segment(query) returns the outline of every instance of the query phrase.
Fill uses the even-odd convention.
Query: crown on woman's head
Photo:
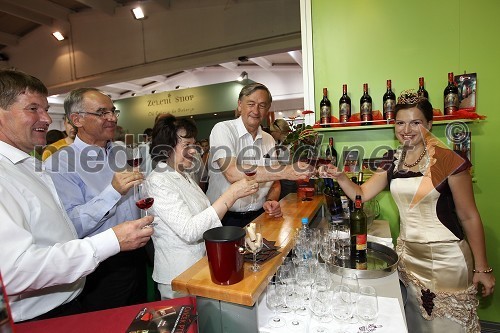
[[[416,104],[426,98],[422,96],[420,96],[416,93],[414,89],[408,89],[403,91],[402,91],[399,97],[398,96],[397,104]]]

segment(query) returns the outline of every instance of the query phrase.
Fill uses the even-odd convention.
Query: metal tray
[[[367,270],[358,270],[354,268],[355,264],[354,260],[346,259],[348,260],[335,260],[332,271],[337,274],[341,275],[347,272],[355,272],[358,278],[380,278],[389,275],[397,269],[397,264],[399,259],[397,254],[393,249],[381,244],[373,242],[367,242]]]

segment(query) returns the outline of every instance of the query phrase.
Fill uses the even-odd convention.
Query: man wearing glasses
[[[282,216],[280,205],[278,201],[280,196],[280,179],[288,179],[293,180],[310,178],[313,168],[306,163],[299,162],[293,165],[279,166],[276,157],[275,141],[271,135],[263,131],[261,127],[262,120],[266,119],[272,102],[272,97],[267,87],[260,83],[253,83],[243,87],[239,94],[237,112],[240,116],[236,119],[217,123],[212,130],[209,141],[211,146],[210,157],[209,176],[210,180],[207,193],[208,197],[212,203],[225,192],[230,184],[244,177],[255,177],[259,184],[259,191],[254,195],[239,199],[235,203],[229,210],[221,221],[223,225],[236,226],[244,226],[265,211],[269,215],[275,217]]]
[[[46,160],[46,166],[51,176],[63,204],[78,233],[79,238],[83,238],[101,233],[125,220],[140,218],[139,209],[135,206],[134,193],[134,186],[142,182],[143,176],[139,171],[126,169],[126,156],[124,147],[115,146],[112,142],[119,114],[110,98],[95,88],[80,88],[70,92],[64,102],[65,114],[78,129],[77,136],[71,145],[57,152]],[[136,301],[144,301],[137,289],[137,281],[145,277],[145,264],[142,250],[120,254],[103,263],[88,278],[81,299],[84,309],[88,311],[99,310],[128,305]],[[139,299],[131,297],[139,294]]]

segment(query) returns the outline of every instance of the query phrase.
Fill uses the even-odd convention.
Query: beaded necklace
[[[411,164],[407,164],[406,162],[403,163],[405,167],[411,168],[419,164],[420,162],[426,154],[427,153],[427,149],[425,145],[424,148],[424,149],[420,155],[415,162]],[[404,161],[406,157],[406,152],[405,155],[403,159]]]

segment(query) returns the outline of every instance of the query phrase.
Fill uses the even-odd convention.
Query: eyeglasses
[[[101,118],[105,118],[109,119],[113,115],[118,118],[120,114],[120,110],[113,110],[99,109],[98,112],[86,112],[82,111],[78,113],[80,113],[93,115]],[[104,110],[105,111],[100,111],[100,110]]]

